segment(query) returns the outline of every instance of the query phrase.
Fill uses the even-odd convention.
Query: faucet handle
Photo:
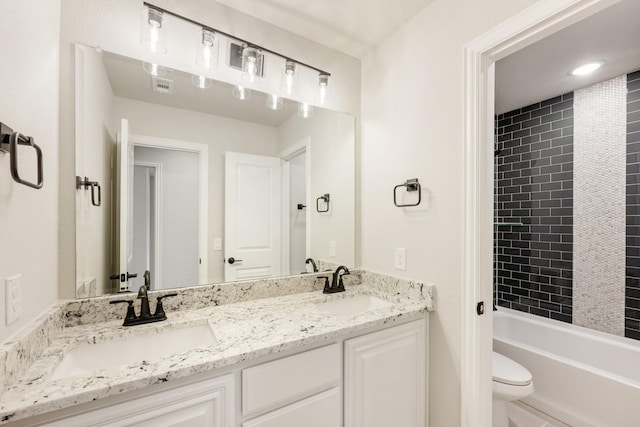
[[[115,304],[126,303],[128,304],[127,311],[124,322],[127,323],[132,320],[135,320],[137,317],[135,313],[135,311],[132,300],[113,300],[115,301],[110,301],[110,304]]]
[[[165,319],[166,318],[166,314],[164,311],[163,305],[162,303],[162,299],[168,297],[173,297],[179,295],[176,293],[171,293],[166,295],[158,296],[157,299],[156,308],[153,316],[156,317]]]
[[[141,285],[138,292],[137,299],[139,299],[146,298],[148,289],[147,288],[145,285]]]

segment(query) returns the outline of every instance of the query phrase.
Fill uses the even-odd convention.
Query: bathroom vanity
[[[48,345],[5,390],[0,408],[1,423],[11,426],[44,425],[58,426],[119,425],[193,425],[244,427],[297,426],[424,426],[426,414],[426,356],[428,311],[433,309],[431,287],[420,283],[404,281],[367,272],[358,272],[342,294],[323,295],[320,281],[306,278],[264,280],[251,286],[245,283],[215,286],[217,296],[223,300],[225,291],[235,293],[236,301],[214,306],[200,306],[189,298],[203,299],[207,287],[185,289],[165,307],[169,318],[166,322],[123,328],[121,319],[111,320],[113,316],[123,315],[122,309],[107,313],[107,321],[90,322],[97,317],[87,313],[109,307],[109,297],[70,303],[60,308],[67,324],[51,337]],[[186,336],[202,328],[210,328],[214,339],[177,354],[157,355],[151,344],[144,345],[152,354],[127,361],[127,351],[117,348],[120,342],[135,352],[138,339],[155,337],[171,349],[174,344],[168,333]],[[84,372],[60,367],[72,353],[77,364],[82,364],[82,355],[75,349],[104,345],[102,353],[110,360],[107,366],[95,366]],[[270,284],[272,291],[282,294],[271,298],[256,297]],[[311,283],[318,288],[310,291],[302,284],[282,284],[288,280]],[[286,289],[298,289],[297,293],[284,294]],[[108,352],[111,344],[117,345],[114,354]],[[89,359],[97,361],[103,356],[94,354]],[[179,309],[191,304],[193,309]]]

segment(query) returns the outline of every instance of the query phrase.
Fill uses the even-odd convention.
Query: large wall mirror
[[[207,88],[196,87],[190,74],[160,67],[157,77],[148,72],[150,64],[90,47],[75,45],[76,164],[76,296],[81,298],[137,289],[144,281],[144,272],[150,271],[150,289],[163,289],[240,280],[303,274],[312,270],[314,263],[320,270],[338,265],[355,266],[355,121],[352,115],[316,108],[308,118],[299,113],[298,103],[284,98],[281,109],[268,108],[274,98],[254,90],[243,100],[238,88],[223,82],[207,81]]]

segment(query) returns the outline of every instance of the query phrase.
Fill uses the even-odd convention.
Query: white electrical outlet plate
[[[395,251],[394,261],[394,265],[395,269],[400,270],[406,270],[406,249],[404,248],[396,248]]]
[[[6,325],[10,325],[20,318],[22,310],[22,289],[21,282],[22,274],[5,278],[5,301]]]
[[[214,238],[214,250],[218,251],[222,250],[222,238]]]
[[[336,241],[333,241],[333,240],[329,242],[329,256],[334,257],[336,256]]]

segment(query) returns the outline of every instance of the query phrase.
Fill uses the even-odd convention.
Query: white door
[[[225,281],[230,281],[277,276],[281,275],[281,252],[282,206],[281,202],[282,184],[281,160],[273,157],[225,152]]]
[[[118,176],[119,180],[118,191],[119,206],[118,213],[119,241],[119,270],[118,274],[120,275],[119,290],[125,291],[129,290],[129,281],[132,274],[139,273],[128,271],[128,266],[133,257],[132,244],[133,202],[133,178],[134,156],[134,146],[129,141],[128,119],[122,119],[120,131],[117,136],[118,146]]]

